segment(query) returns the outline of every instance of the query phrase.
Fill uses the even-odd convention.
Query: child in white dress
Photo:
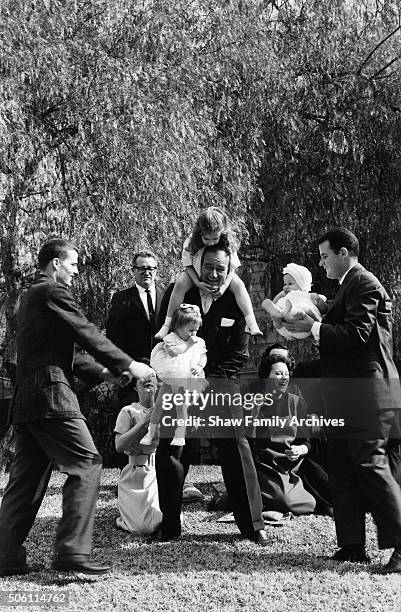
[[[199,379],[204,379],[204,368],[206,364],[206,348],[204,340],[196,335],[202,322],[200,311],[198,306],[190,304],[182,304],[174,311],[171,323],[171,332],[164,337],[163,341],[155,346],[151,353],[150,362],[158,377],[163,383],[159,392],[154,409],[151,416],[148,433],[140,442],[145,445],[151,444],[157,432],[163,413],[163,393],[176,393],[180,388],[193,389],[195,385],[199,389]],[[178,424],[171,445],[176,446],[185,446],[185,424]],[[183,422],[187,418],[188,404],[176,405],[177,418]]]
[[[151,377],[144,380],[137,380],[137,386],[139,401],[123,407],[118,415],[115,427],[115,443],[117,451],[126,453],[129,458],[129,462],[121,472],[118,483],[118,503],[120,515],[116,520],[117,526],[125,531],[142,536],[148,535],[158,529],[162,520],[162,514],[159,508],[158,493],[155,466],[155,452],[158,442],[157,434],[150,446],[142,447],[139,441],[146,429],[154,403],[154,398],[157,386],[156,377]]]
[[[183,244],[182,263],[185,271],[181,273],[176,282],[170,298],[166,319],[162,327],[156,335],[156,339],[162,339],[169,331],[173,313],[179,305],[184,301],[186,293],[195,285],[204,293],[213,293],[213,297],[217,300],[228,288],[234,295],[238,306],[245,317],[246,325],[245,331],[252,335],[263,335],[256,321],[250,297],[244,283],[234,271],[241,265],[237,254],[238,242],[231,227],[231,223],[227,215],[220,208],[212,206],[202,212],[197,219],[191,236]],[[200,281],[202,258],[205,247],[219,244],[227,249],[230,254],[230,269],[225,281],[218,290],[212,289],[207,283]]]
[[[293,263],[289,263],[283,270],[283,290],[272,299],[274,300],[266,299],[262,302],[262,306],[271,316],[275,327],[280,334],[288,339],[303,339],[309,336],[311,332],[289,332],[286,328],[282,326],[281,320],[290,321],[295,319],[303,314],[307,314],[317,321],[321,321],[323,315],[327,310],[326,297],[315,293],[310,293],[312,285],[312,276],[310,272],[306,267]]]

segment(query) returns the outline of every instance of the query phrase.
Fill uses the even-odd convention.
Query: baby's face
[[[283,277],[283,290],[286,294],[293,290],[300,290],[299,286],[294,279],[290,274],[286,273]]]

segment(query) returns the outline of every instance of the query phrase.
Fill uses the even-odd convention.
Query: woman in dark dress
[[[314,513],[316,506],[316,500],[305,488],[298,472],[305,456],[311,451],[307,428],[301,424],[306,417],[307,409],[303,398],[288,391],[291,361],[280,355],[272,355],[262,359],[259,371],[260,378],[266,378],[266,388],[263,393],[269,393],[272,400],[259,407],[254,413],[251,443],[265,510],[285,513],[290,512],[297,515]]]

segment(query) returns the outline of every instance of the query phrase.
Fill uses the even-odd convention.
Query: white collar
[[[137,288],[139,295],[144,294],[147,290],[148,289],[144,288],[136,283],[135,284],[135,285]],[[147,288],[149,289],[152,296],[155,292],[155,283],[151,283],[153,284]]]
[[[339,284],[341,285],[343,283],[346,276],[349,272],[358,262],[354,262],[350,267],[339,280]]]

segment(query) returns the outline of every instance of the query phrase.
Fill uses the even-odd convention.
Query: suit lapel
[[[138,289],[135,285],[132,289],[132,293],[131,300],[133,308],[135,308],[145,317],[148,322],[149,320],[146,312],[142,301],[139,295]]]
[[[160,307],[162,299],[164,293],[158,285],[155,285],[156,293],[156,297],[155,312],[156,320],[158,319]]]

